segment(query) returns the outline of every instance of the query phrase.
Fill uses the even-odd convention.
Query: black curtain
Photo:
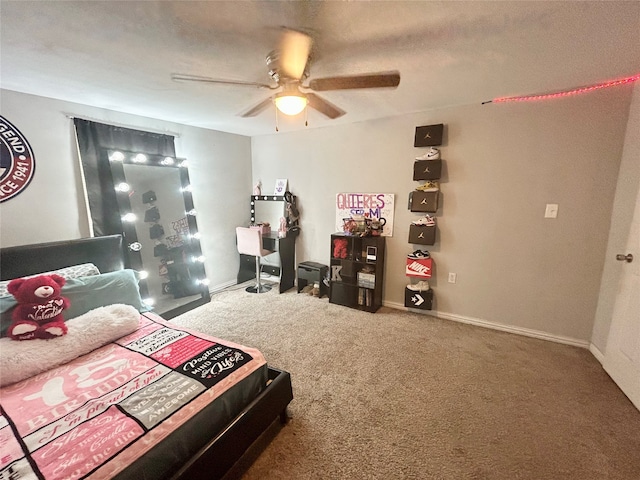
[[[94,122],[75,117],[74,122],[80,157],[83,168],[90,212],[92,219],[94,235],[99,236],[122,233],[122,228],[115,189],[108,158],[104,154],[105,149],[123,150],[155,155],[175,157],[174,136],[137,130]]]

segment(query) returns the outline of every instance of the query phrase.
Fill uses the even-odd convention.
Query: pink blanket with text
[[[46,479],[111,478],[148,451],[229,388],[266,363],[260,351],[173,325],[152,314],[142,315],[139,330],[66,364],[12,385],[0,389],[0,478],[23,479]]]

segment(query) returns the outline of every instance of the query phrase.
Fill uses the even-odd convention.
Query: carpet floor
[[[640,480],[640,414],[587,350],[383,307],[375,314],[357,311],[291,290],[279,295],[276,290],[256,296],[238,287],[214,295],[212,301],[171,321],[215,336],[259,348],[270,365],[291,372],[294,396],[288,411],[291,419],[284,427],[276,423],[226,477],[245,480],[390,479],[593,479]]]

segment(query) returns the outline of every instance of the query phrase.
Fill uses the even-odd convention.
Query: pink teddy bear
[[[56,274],[11,280],[7,287],[8,291],[15,297],[18,303],[12,312],[12,323],[8,330],[8,336],[15,340],[28,340],[36,338],[47,339],[66,335],[67,329],[62,312],[71,305],[67,298],[60,295],[62,287],[66,282],[62,276]]]

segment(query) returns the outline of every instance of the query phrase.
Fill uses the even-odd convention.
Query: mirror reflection
[[[273,195],[269,196],[265,195],[253,195],[250,199],[251,224],[260,224],[269,223],[271,229],[271,233],[277,233],[280,225],[281,218],[286,217],[286,203],[284,197]],[[281,265],[279,255],[275,253],[264,257],[261,260],[264,266],[265,265],[280,269]]]
[[[281,218],[286,217],[285,208],[286,204],[283,196],[253,196],[251,199],[251,223],[254,224],[269,223],[273,232],[278,230]]]
[[[108,151],[109,159],[122,222],[122,228],[128,250],[130,267],[146,276],[140,280],[140,290],[144,300],[150,304],[154,311],[166,318],[171,318],[186,306],[198,302],[208,301],[209,295],[204,267],[204,258],[201,253],[186,166],[179,159],[159,158],[126,152]]]

